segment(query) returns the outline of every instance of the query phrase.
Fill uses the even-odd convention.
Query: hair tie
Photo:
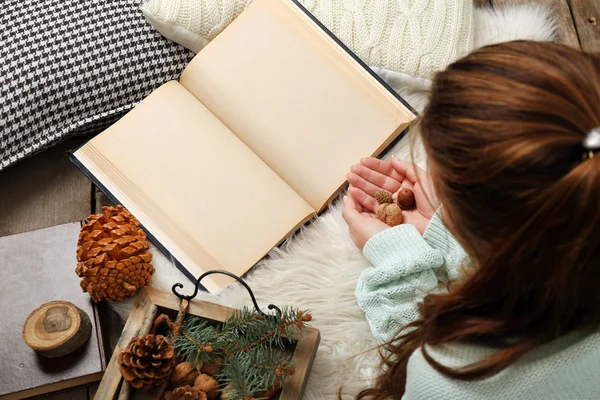
[[[595,127],[588,132],[584,138],[582,142],[582,146],[587,150],[587,153],[584,153],[583,158],[585,160],[593,158],[596,151],[600,150],[600,127]]]

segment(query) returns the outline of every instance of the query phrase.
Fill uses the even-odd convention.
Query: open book
[[[115,124],[73,153],[72,159],[114,201],[129,209],[139,220],[157,247],[172,256],[191,280],[211,269],[223,269],[241,276],[292,232],[323,209],[343,189],[348,168],[362,157],[380,154],[415,118],[414,111],[305,10],[293,0],[255,0],[240,16],[192,60],[178,80],[164,84]],[[215,292],[232,282],[228,277],[212,275],[201,281],[209,291]]]

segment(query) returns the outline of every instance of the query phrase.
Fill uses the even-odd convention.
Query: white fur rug
[[[253,289],[262,308],[271,302],[279,306],[294,305],[311,311],[314,317],[313,326],[320,330],[322,339],[306,389],[305,399],[337,399],[338,389],[343,385],[343,393],[347,399],[367,385],[378,369],[377,343],[373,338],[363,313],[357,305],[354,295],[355,286],[360,272],[369,264],[349,238],[347,227],[341,217],[342,204],[338,200],[321,216],[279,248],[275,249],[247,276],[246,281]],[[542,6],[530,4],[510,7],[501,10],[479,9],[474,14],[474,46],[478,47],[498,42],[519,39],[552,40],[555,23],[550,10]],[[395,73],[377,70],[408,102],[421,112],[426,102],[430,82],[426,80],[417,80]],[[170,292],[172,285],[177,282],[183,282],[185,291],[191,293],[193,285],[161,254],[154,250],[156,271],[151,284],[158,289]],[[202,293],[199,298],[235,307],[252,304],[247,294],[240,285],[234,285],[217,297]],[[390,153],[410,161],[409,136],[400,141]],[[111,305],[124,317],[128,316],[132,300]],[[415,162],[425,168],[424,152],[418,144],[413,150]],[[413,130],[410,135],[418,134]]]

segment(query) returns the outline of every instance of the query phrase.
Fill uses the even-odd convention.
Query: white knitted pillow
[[[298,0],[367,64],[423,78],[431,78],[435,72],[444,68],[450,63],[468,52],[472,46],[472,0]],[[195,52],[199,51],[241,13],[252,0],[150,0],[142,6],[142,11],[150,23],[166,37]]]

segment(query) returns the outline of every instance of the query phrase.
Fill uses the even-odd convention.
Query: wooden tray
[[[128,385],[123,380],[117,362],[118,355],[125,346],[130,342],[131,338],[145,334],[149,332],[160,308],[162,313],[166,309],[176,313],[180,305],[180,299],[171,293],[167,293],[148,287],[140,290],[135,303],[107,367],[105,373],[94,398],[95,400],[112,399],[126,400],[130,398],[131,391],[121,389],[121,385]],[[302,399],[305,387],[320,340],[320,334],[316,328],[304,327],[300,333],[291,337],[296,341],[292,360],[296,367],[295,373],[286,379],[279,397],[280,400],[295,400]],[[186,315],[191,315],[219,322],[223,322],[236,311],[235,309],[199,300],[191,300]],[[147,399],[152,397],[143,396]]]

